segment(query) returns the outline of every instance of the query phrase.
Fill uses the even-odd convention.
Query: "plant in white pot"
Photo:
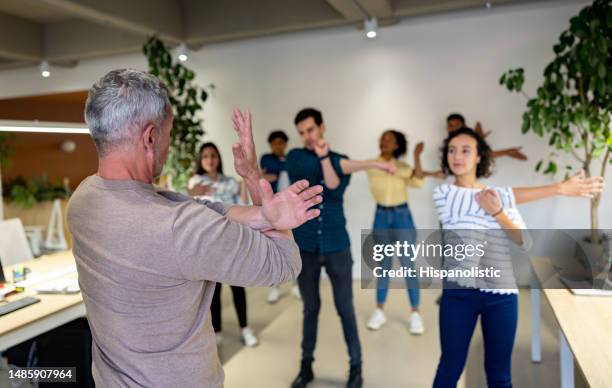
[[[606,168],[611,163],[612,141],[610,126],[612,115],[612,7],[609,0],[595,0],[592,4],[582,9],[579,14],[571,18],[569,28],[560,34],[558,43],[553,46],[554,58],[545,68],[543,83],[538,87],[535,97],[529,97],[523,89],[525,71],[521,68],[509,70],[501,76],[500,83],[510,91],[519,92],[527,99],[527,110],[523,115],[522,133],[532,132],[541,137],[547,137],[549,145],[554,149],[547,161],[543,159],[536,164],[536,171],[542,171],[546,174],[555,174],[558,170],[556,157],[558,152],[569,154],[577,161],[587,177],[598,175],[605,178]],[[590,216],[591,231],[589,243],[598,247],[599,252],[609,252],[609,247],[602,249],[602,238],[608,239],[600,233],[598,211],[603,192],[591,199]]]

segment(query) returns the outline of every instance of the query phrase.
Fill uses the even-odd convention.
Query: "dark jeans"
[[[321,254],[301,251],[302,265],[302,270],[298,278],[298,282],[304,306],[303,313],[303,324],[302,357],[303,362],[312,362],[314,358],[314,352],[317,338],[318,318],[321,303],[319,288],[321,270],[323,266],[331,281],[335,306],[341,321],[345,340],[348,350],[351,366],[361,366],[361,351],[353,303],[352,284],[352,268],[353,260],[349,249],[340,252]]]
[[[247,312],[246,295],[244,287],[231,286],[231,292],[232,290],[234,304],[238,318],[240,328],[245,328],[247,325]],[[215,289],[211,305],[211,312],[213,328],[216,333],[222,331],[221,304],[221,283],[217,283]]]
[[[512,388],[511,377],[511,357],[517,327],[518,311],[518,303],[516,294],[501,295],[472,289],[444,289],[440,306],[439,319],[441,348],[442,352],[433,385],[434,388],[449,388],[456,387],[457,382],[464,368],[472,335],[477,321],[480,315],[484,345],[485,367],[488,388]]]

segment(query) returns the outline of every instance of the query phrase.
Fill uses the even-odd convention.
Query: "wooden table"
[[[531,259],[535,283],[532,288],[532,361],[537,362],[541,361],[540,338],[540,293],[542,292],[548,301],[560,328],[561,388],[570,388],[574,387],[574,359],[582,372],[587,382],[591,388],[608,388],[612,386],[612,297],[596,296],[576,296],[564,286],[557,276],[550,258],[535,257]]]
[[[34,296],[40,299],[40,302],[10,313],[0,317],[0,352],[15,345],[30,339],[73,320],[85,316],[85,309],[81,294],[63,295],[38,295],[33,288],[9,297],[9,301],[19,299],[25,296]],[[74,258],[71,251],[67,251],[46,256],[21,263],[32,270],[32,275],[46,273],[74,265]],[[12,281],[12,265],[3,269],[8,281]],[[77,273],[73,272],[60,277],[77,277]]]

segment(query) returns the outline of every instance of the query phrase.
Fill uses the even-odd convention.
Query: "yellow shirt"
[[[398,169],[394,175],[390,175],[383,171],[376,169],[367,170],[370,183],[370,189],[377,204],[384,206],[395,206],[407,203],[408,199],[407,186],[416,187],[421,187],[423,184],[423,178],[418,178],[413,176],[413,168],[407,164],[394,158],[392,160]],[[384,160],[381,156],[377,160]]]

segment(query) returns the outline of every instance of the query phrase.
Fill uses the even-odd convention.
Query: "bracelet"
[[[325,159],[329,157],[329,153],[326,154],[326,155],[319,157],[319,161],[323,161]]]
[[[496,217],[503,212],[504,208],[503,210],[503,207],[501,207],[500,210],[493,214],[491,215],[494,219]]]

